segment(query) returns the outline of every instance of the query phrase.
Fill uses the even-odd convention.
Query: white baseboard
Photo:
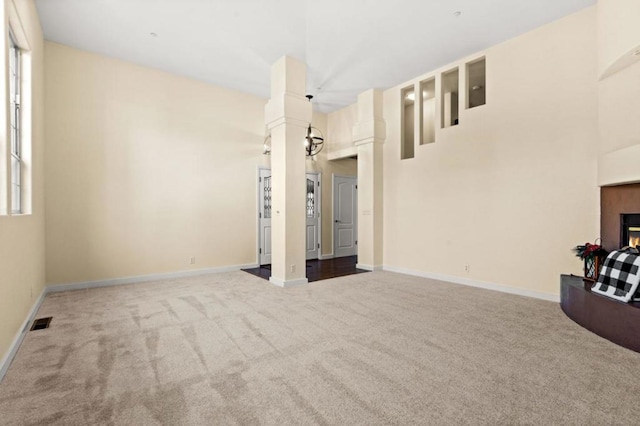
[[[371,271],[379,271],[383,270],[383,266],[379,265],[371,266],[372,265],[361,264],[357,263],[356,266],[357,269],[361,269]]]
[[[289,287],[306,284],[308,283],[308,279],[307,278],[303,278],[294,280],[282,280],[277,278],[271,277],[270,276],[269,281],[273,284],[280,287]]]
[[[327,260],[332,259],[334,258],[334,254],[332,253],[328,254],[322,254],[319,256],[319,260]]]
[[[560,296],[552,294],[517,288],[510,287],[492,283],[474,280],[465,278],[434,273],[425,272],[385,265],[382,270],[426,278],[474,287],[491,290],[550,301],[560,303]]]
[[[235,271],[243,269],[257,268],[260,265],[254,264],[248,264],[244,265],[236,265],[221,267],[207,268],[195,270],[191,270],[166,273],[137,276],[109,279],[62,284],[50,285],[46,290],[47,293],[94,288],[137,283],[180,278],[210,274]]]
[[[45,287],[29,311],[26,318],[7,351],[5,355],[0,362],[0,382],[2,381],[22,342],[26,334],[29,330],[29,326],[33,321],[47,293],[47,289]]]

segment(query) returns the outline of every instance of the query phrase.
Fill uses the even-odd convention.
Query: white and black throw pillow
[[[627,303],[635,294],[638,288],[640,281],[640,256],[636,254],[630,253],[623,251],[613,251],[607,257],[600,272],[598,279],[594,284],[592,291]]]

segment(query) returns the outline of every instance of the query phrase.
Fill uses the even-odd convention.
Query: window
[[[23,188],[23,181],[22,170],[23,168],[21,132],[20,98],[21,78],[21,54],[20,49],[16,43],[14,35],[10,32],[9,36],[10,44],[9,54],[10,108],[11,174],[11,214],[18,214],[23,213],[23,204],[22,200]]]

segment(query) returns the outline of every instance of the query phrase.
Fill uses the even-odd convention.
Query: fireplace
[[[640,213],[635,213],[633,214],[621,214],[620,217],[620,245],[625,246],[627,245],[633,247],[640,246]]]
[[[635,246],[640,244],[634,241],[629,242],[629,238],[640,238],[640,183],[622,185],[610,186],[601,188],[601,227],[599,236],[602,240],[602,244],[607,251],[619,250],[622,247],[630,245]]]

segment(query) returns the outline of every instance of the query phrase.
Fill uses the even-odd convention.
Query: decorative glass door
[[[306,259],[315,259],[319,258],[319,251],[320,247],[319,240],[320,225],[319,221],[320,216],[319,211],[319,196],[320,192],[319,179],[319,174],[307,174],[306,179]]]
[[[259,185],[259,200],[260,204],[259,219],[259,261],[261,265],[270,264],[271,262],[271,216],[272,212],[271,185],[271,174],[270,170],[265,170],[260,170]]]
[[[315,259],[319,258],[320,248],[320,192],[319,175],[316,173],[310,173],[306,175],[306,205],[305,209],[306,225],[305,229],[306,239],[306,259]],[[271,171],[266,169],[261,169],[259,173],[259,261],[261,265],[271,264],[271,228],[272,206],[272,186]]]

